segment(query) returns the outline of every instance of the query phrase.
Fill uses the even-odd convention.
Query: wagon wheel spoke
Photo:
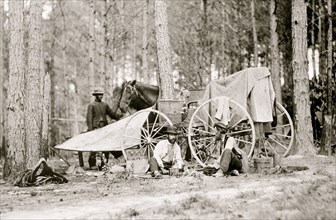
[[[269,139],[270,139],[286,150],[287,150],[287,147],[285,146],[281,143],[270,136],[269,135]]]
[[[193,142],[197,143],[195,142],[199,143],[203,141],[204,142],[205,141],[209,141],[214,139],[214,137],[204,137],[202,138],[198,137],[200,138],[196,138],[193,140],[191,141]]]
[[[145,136],[140,132],[136,130],[136,129],[132,127],[133,132],[134,131],[142,137],[145,138],[147,137]]]
[[[226,133],[230,135],[235,135],[248,132],[248,131],[251,132],[252,132],[252,129],[244,129],[246,130],[242,130],[230,132]]]
[[[195,128],[193,128],[193,131],[196,131],[204,133],[209,135],[213,135],[215,134],[201,129]]]
[[[145,128],[141,127],[141,131],[143,131],[144,135],[145,138],[149,137],[148,129],[147,131]]]
[[[283,125],[277,125],[276,127],[272,127],[272,130],[276,130],[278,128],[284,128],[292,125],[288,124],[285,124]]]
[[[207,113],[208,119],[209,117],[212,123],[213,126],[215,123],[210,114],[209,111],[208,112],[205,108],[205,112]]]
[[[157,135],[158,133],[162,128],[168,124],[168,121],[166,121],[158,128],[160,129],[156,129],[155,135],[154,133],[153,136]]]
[[[215,131],[216,130],[212,127],[207,124],[209,123],[206,122],[198,116],[196,115],[194,116],[198,118],[196,119],[198,119],[204,123],[205,124],[209,126],[207,127],[209,127],[213,130]]]
[[[153,123],[152,128],[150,134],[153,134],[154,130],[157,120],[159,117],[158,113],[157,115],[156,113],[155,119]]]
[[[252,141],[247,141],[239,138],[235,138],[237,141],[242,142],[247,144],[251,144],[252,146]]]
[[[265,141],[268,145],[274,152],[275,153],[277,154],[277,152],[274,147],[270,144],[268,140],[266,139]]]
[[[278,133],[272,133],[272,135],[277,136],[288,138],[292,137],[291,136]]]
[[[150,131],[148,118],[147,116],[146,120],[147,130],[146,130],[148,135],[150,136]]]

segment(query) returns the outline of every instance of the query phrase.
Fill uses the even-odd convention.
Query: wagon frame
[[[276,102],[275,107],[275,111],[273,123],[267,123],[270,128],[267,133],[257,137],[257,133],[255,127],[255,123],[246,108],[233,99],[227,96],[217,96],[206,100],[200,103],[200,100],[186,100],[184,109],[180,104],[176,104],[176,100],[159,100],[156,107],[158,110],[153,109],[148,109],[137,112],[129,119],[131,122],[136,115],[146,111],[153,116],[154,121],[147,119],[139,132],[139,136],[141,139],[141,144],[137,146],[126,146],[122,145],[122,150],[126,160],[141,159],[149,159],[152,155],[156,142],[165,139],[164,130],[167,125],[177,124],[181,131],[181,136],[188,140],[188,145],[193,157],[200,165],[204,167],[218,159],[223,149],[223,144],[218,144],[218,135],[224,136],[222,140],[229,135],[235,137],[240,148],[244,150],[250,159],[257,156],[254,152],[257,139],[261,140],[263,144],[257,148],[267,157],[278,153],[284,157],[288,155],[293,144],[294,138],[294,126],[289,114],[286,110],[280,103]],[[224,134],[219,134],[215,127],[215,123],[220,121],[214,118],[214,113],[218,112],[222,107],[223,101],[227,105],[230,113],[228,123],[227,121],[228,131]],[[131,137],[126,134],[128,122],[124,128],[123,137],[123,144]],[[164,101],[166,105],[160,105],[160,101]],[[198,95],[201,90],[197,90]],[[183,114],[188,114],[183,118]],[[169,119],[173,116],[173,120]],[[169,107],[167,108],[167,102]]]

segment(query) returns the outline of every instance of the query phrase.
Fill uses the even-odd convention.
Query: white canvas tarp
[[[214,97],[222,96],[226,96],[235,101],[239,103],[242,107],[248,111],[252,118],[254,122],[270,122],[273,120],[272,116],[272,112],[275,95],[271,79],[270,71],[265,67],[260,67],[256,68],[249,68],[242,70],[223,79],[214,80],[209,83],[206,88],[204,94],[203,98],[201,102],[204,102]]]
[[[141,127],[142,127],[150,112],[148,109],[138,112],[134,115],[129,116],[123,119],[99,129],[94,130],[89,132],[79,134],[75,136],[61,144],[56,146],[55,149],[78,151],[94,151],[98,152],[103,151],[121,151],[123,143],[124,141],[124,147],[131,147],[140,144]],[[129,137],[125,139],[123,137],[123,132],[127,123],[125,133]]]

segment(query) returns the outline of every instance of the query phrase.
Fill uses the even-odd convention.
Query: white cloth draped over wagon
[[[204,102],[214,97],[222,96],[226,96],[231,99],[239,103],[242,107],[248,111],[252,118],[254,122],[270,122],[273,120],[272,115],[273,106],[275,98],[275,95],[271,79],[270,71],[265,67],[259,67],[257,68],[249,68],[242,70],[223,79],[214,80],[209,83],[205,90],[202,102]],[[223,111],[223,115],[227,117],[228,112]],[[212,114],[217,114],[218,119],[218,111]],[[222,107],[220,110],[222,111]]]
[[[56,149],[88,152],[89,151],[95,152],[106,151],[121,151],[123,146],[123,142],[124,140],[124,147],[131,147],[140,144],[141,127],[148,118],[150,111],[144,111],[134,116],[129,122],[130,116],[99,129],[94,130],[89,132],[79,134],[73,137],[61,144],[56,146]],[[130,138],[123,140],[123,134],[126,123],[128,123],[125,132],[129,136],[135,138]]]

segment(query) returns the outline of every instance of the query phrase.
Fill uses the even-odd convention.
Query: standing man
[[[168,169],[173,167],[178,168],[181,172],[183,168],[183,160],[181,154],[180,146],[177,143],[177,133],[178,135],[177,128],[174,126],[169,126],[166,131],[166,133],[168,136],[167,140],[163,140],[159,142],[158,143],[155,148],[153,157],[150,160],[150,167],[151,175],[154,177],[160,177],[161,175],[160,171],[164,174],[168,174]]]
[[[91,103],[89,104],[87,112],[87,121],[88,131],[91,131],[106,126],[108,123],[107,118],[107,114],[111,119],[115,119],[120,118],[120,117],[114,113],[108,104],[102,101],[104,93],[104,89],[101,87],[96,87],[91,95],[95,96],[95,100]],[[91,152],[90,154],[89,161],[89,165],[91,169],[95,166],[99,169],[104,165],[104,161],[102,157],[103,156],[102,154],[98,154],[96,160],[96,152]],[[108,159],[109,152],[104,152],[106,161],[107,163]]]

